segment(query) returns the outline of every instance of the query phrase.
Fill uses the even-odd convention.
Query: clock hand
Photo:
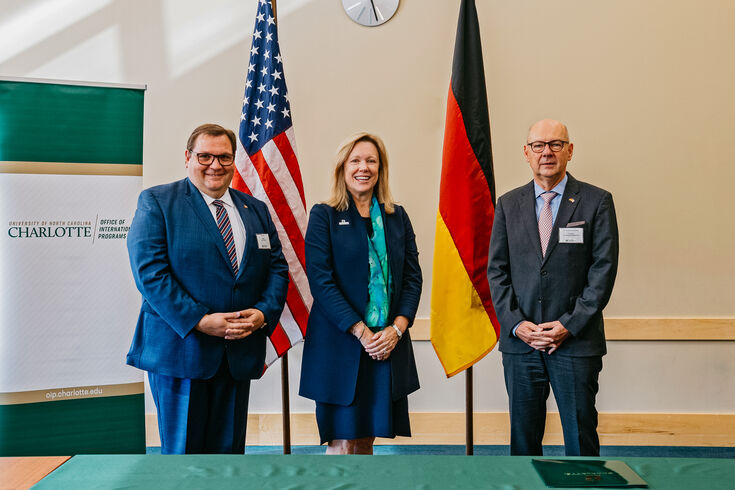
[[[376,22],[378,21],[378,18],[375,6],[373,0],[370,0],[371,5],[373,10]]]

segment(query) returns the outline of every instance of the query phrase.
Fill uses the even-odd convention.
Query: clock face
[[[399,0],[342,0],[344,10],[349,17],[355,22],[364,26],[378,26],[390,20],[398,8]]]

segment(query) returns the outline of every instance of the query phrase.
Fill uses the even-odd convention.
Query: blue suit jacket
[[[258,379],[263,373],[266,337],[278,322],[285,301],[288,282],[288,269],[275,228],[266,205],[253,197],[232,189],[228,189],[246,228],[246,246],[237,278],[232,270],[223,240],[212,215],[200,193],[188,179],[146,189],[140,194],[136,212],[127,237],[130,262],[136,285],[144,298],[127,363],[144,370],[179,378],[208,379],[215,374],[226,351],[231,374],[236,379]],[[267,326],[240,340],[232,341],[203,334],[193,328],[205,314],[243,310],[255,307],[264,313]],[[270,249],[259,249],[256,234],[269,234]]]
[[[314,300],[309,319],[302,360],[300,395],[322,402],[348,406],[354,400],[360,356],[363,348],[358,339],[346,331],[354,324],[362,319],[368,299],[369,270],[366,225],[351,201],[349,208],[341,212],[324,204],[317,204],[312,208],[305,240],[306,267],[311,291]],[[409,219],[403,207],[396,206],[394,214],[386,214],[381,204],[385,228],[387,251],[394,285],[389,316],[391,320],[401,314],[412,322],[419,303],[422,281],[414,233]],[[418,389],[419,384],[409,330],[407,330],[387,360],[391,364],[393,400],[398,399]]]
[[[604,355],[606,351],[602,311],[611,296],[618,265],[618,231],[613,199],[609,192],[577,180],[568,174],[569,178],[551,234],[546,255],[542,258],[536,213],[533,182],[509,192],[500,198],[496,208],[489,253],[488,277],[494,306],[501,325],[500,351],[510,353],[528,353],[533,349],[511,333],[513,327],[524,319],[537,324],[559,320],[571,334],[554,355],[587,356]],[[577,227],[583,229],[583,243],[559,243],[559,231],[560,227]]]

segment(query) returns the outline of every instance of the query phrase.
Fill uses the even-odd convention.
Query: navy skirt
[[[393,438],[397,436],[411,436],[410,429],[407,395],[396,401],[391,400],[391,374],[390,361],[374,361],[363,349],[361,353],[355,398],[351,404],[347,406],[316,402],[316,417],[322,444],[338,439],[348,440],[369,437]]]

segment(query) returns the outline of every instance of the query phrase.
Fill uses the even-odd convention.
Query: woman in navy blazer
[[[332,194],[329,200],[312,208],[306,235],[306,269],[314,302],[310,313],[302,361],[300,395],[316,400],[316,414],[322,443],[328,443],[327,454],[371,454],[375,437],[410,436],[407,395],[420,388],[409,331],[419,303],[422,279],[413,229],[404,209],[394,203],[388,185],[388,160],[383,142],[379,137],[366,133],[358,133],[346,141],[338,152],[332,180]],[[372,325],[376,318],[374,311],[383,307],[383,324]],[[382,268],[369,264],[369,257],[385,259]],[[381,256],[378,252],[383,240],[385,245]]]

